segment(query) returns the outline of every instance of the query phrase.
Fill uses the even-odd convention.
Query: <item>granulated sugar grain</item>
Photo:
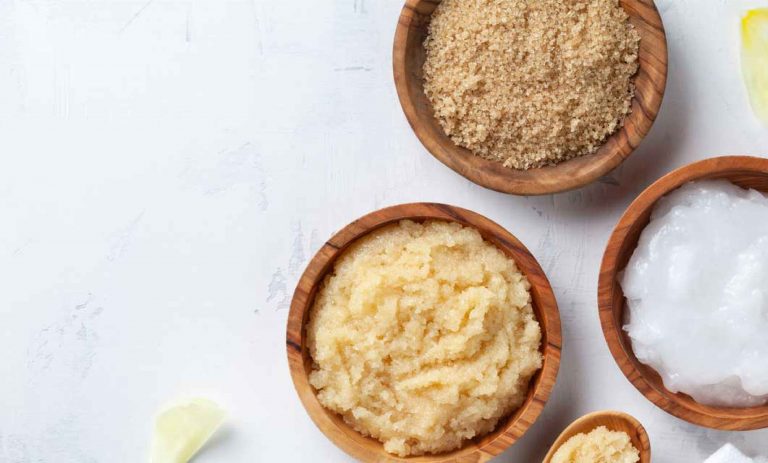
[[[446,134],[457,144],[484,158],[501,162],[507,167],[525,169],[554,164],[578,156],[595,152],[605,139],[622,126],[624,118],[630,111],[634,89],[632,78],[638,68],[639,35],[616,0],[444,0],[434,12],[425,44],[426,60],[424,65],[425,91]]]

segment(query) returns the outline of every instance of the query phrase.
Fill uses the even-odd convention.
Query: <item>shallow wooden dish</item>
[[[639,421],[630,415],[622,412],[608,410],[604,411],[594,412],[583,416],[572,423],[560,434],[551,447],[544,459],[542,463],[549,463],[557,450],[570,438],[577,434],[583,433],[587,433],[600,426],[604,426],[612,431],[619,431],[624,432],[629,435],[632,443],[638,450],[640,455],[639,463],[650,463],[651,459],[651,450],[649,437],[645,429]]]
[[[768,192],[768,159],[743,156],[730,156],[707,159],[685,166],[666,175],[647,188],[628,208],[619,221],[608,242],[600,268],[598,295],[599,315],[605,339],[616,362],[630,382],[648,399],[667,412],[691,423],[711,428],[727,430],[747,430],[768,427],[768,405],[748,408],[735,408],[715,407],[699,404],[686,394],[671,392],[665,388],[659,375],[651,368],[639,362],[632,351],[630,339],[622,328],[624,319],[625,299],[616,275],[624,269],[636,247],[640,234],[648,223],[651,211],[658,198],[690,181],[705,179],[727,179],[740,186]]]
[[[553,388],[559,367],[561,346],[561,332],[559,314],[555,298],[549,283],[540,266],[523,244],[499,225],[480,215],[458,207],[431,203],[416,203],[394,206],[373,212],[349,224],[327,241],[310,262],[299,281],[292,300],[288,319],[286,341],[289,366],[294,385],[307,412],[321,431],[340,448],[362,462],[450,462],[473,463],[485,462],[502,452],[522,436],[540,414]],[[542,329],[541,350],[544,358],[541,370],[532,378],[527,399],[513,415],[500,421],[495,431],[481,438],[470,441],[461,449],[443,454],[403,458],[385,452],[380,441],[365,437],[347,425],[340,416],[325,409],[319,402],[308,380],[312,362],[306,345],[305,326],[316,291],[336,259],[353,241],[374,230],[402,219],[418,220],[435,219],[455,222],[476,228],[485,239],[513,258],[530,283],[534,311]]]
[[[431,154],[459,174],[484,187],[501,192],[523,195],[535,195],[559,192],[586,185],[611,171],[630,155],[649,131],[660,108],[666,84],[667,68],[667,46],[662,20],[652,0],[619,0],[641,36],[638,73],[635,77],[636,94],[632,102],[632,112],[625,120],[624,127],[609,137],[596,153],[569,160],[556,165],[524,171],[505,168],[501,164],[472,155],[467,149],[457,146],[445,134],[435,118],[432,107],[423,90],[423,67],[425,53],[423,45],[431,15],[441,0],[407,0],[399,19],[394,40],[393,57],[394,78],[399,99],[406,116],[416,135]]]

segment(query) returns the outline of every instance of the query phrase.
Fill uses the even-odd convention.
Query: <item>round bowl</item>
[[[501,453],[523,435],[540,414],[553,388],[559,367],[561,346],[561,332],[559,314],[555,298],[545,274],[535,259],[521,242],[499,225],[476,213],[458,207],[431,203],[415,203],[395,206],[375,211],[349,224],[327,241],[310,262],[299,281],[292,300],[288,317],[286,341],[289,366],[294,385],[308,414],[321,431],[335,444],[350,455],[364,462],[454,462],[469,463],[484,462]],[[404,219],[419,221],[434,219],[454,222],[477,229],[485,240],[493,244],[514,260],[530,282],[533,310],[542,330],[541,351],[543,355],[543,366],[531,380],[526,400],[512,415],[501,420],[493,432],[468,442],[460,449],[447,453],[404,458],[387,453],[379,441],[362,435],[346,424],[340,416],[322,406],[308,380],[313,363],[306,344],[305,325],[317,290],[326,275],[332,268],[335,260],[355,240],[381,227]]]
[[[667,68],[667,46],[662,20],[652,0],[619,0],[640,35],[639,70],[634,79],[636,90],[632,103],[632,112],[625,119],[624,126],[608,138],[597,152],[569,160],[556,165],[526,170],[507,169],[500,163],[483,159],[458,146],[446,135],[436,119],[430,102],[423,90],[423,66],[425,59],[424,43],[431,15],[441,0],[407,0],[399,18],[394,39],[393,56],[394,80],[401,105],[414,132],[428,151],[437,159],[458,173],[477,184],[501,192],[522,195],[540,195],[570,190],[587,184],[608,173],[630,155],[649,131],[660,108],[666,84]]]
[[[648,223],[653,206],[659,198],[690,181],[706,179],[726,179],[744,188],[751,188],[768,193],[768,159],[743,156],[729,156],[703,160],[678,169],[657,180],[633,201],[619,221],[608,241],[600,269],[598,294],[599,316],[605,339],[616,362],[629,381],[649,400],[668,413],[696,425],[725,430],[747,430],[768,427],[768,405],[746,408],[713,407],[698,403],[686,394],[672,392],[666,389],[660,376],[650,367],[639,362],[632,350],[630,339],[622,328],[624,319],[625,301],[617,276],[626,266],[637,245],[640,234]]]
[[[629,436],[633,446],[639,451],[640,463],[651,463],[651,449],[649,437],[643,425],[634,417],[623,412],[607,410],[590,413],[579,418],[572,423],[558,436],[545,457],[542,463],[549,463],[559,448],[569,439],[575,435],[582,433],[588,433],[600,426],[605,426],[608,430],[623,432]]]

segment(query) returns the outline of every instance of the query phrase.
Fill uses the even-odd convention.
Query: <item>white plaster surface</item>
[[[600,331],[596,305],[596,280],[604,244],[622,211],[641,190],[665,172],[695,160],[722,154],[768,155],[768,132],[751,115],[738,71],[738,21],[743,2],[732,0],[658,0],[667,27],[671,65],[665,102],[656,125],[640,149],[621,168],[591,186],[565,194],[532,198],[509,196],[485,190],[461,178],[428,155],[411,132],[398,104],[391,76],[391,43],[401,3],[395,0],[0,0],[0,375],[0,462],[113,463],[146,461],[153,415],[167,401],[197,393],[216,399],[229,410],[229,423],[195,462],[351,462],[314,427],[294,394],[285,359],[284,328],[291,291],[308,259],[331,233],[360,215],[383,206],[410,201],[439,201],[470,208],[499,222],[526,243],[548,273],[560,305],[565,341],[559,381],[542,416],[521,440],[496,462],[537,462],[563,427],[583,413],[611,407],[635,414],[649,429],[656,463],[697,462],[730,440],[747,452],[768,453],[768,431],[716,432],[687,424],[657,409],[629,384],[611,358]]]

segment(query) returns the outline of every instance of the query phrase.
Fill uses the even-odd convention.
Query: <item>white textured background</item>
[[[728,440],[748,451],[768,453],[768,431],[728,433],[693,427],[658,410],[630,385],[613,362],[599,328],[596,304],[596,280],[604,243],[622,211],[638,192],[659,176],[690,161],[720,154],[768,155],[768,132],[752,118],[738,72],[738,25],[741,2],[733,0],[658,0],[668,32],[671,66],[665,102],[654,130],[637,152],[617,171],[590,187],[560,195],[533,198],[513,197],[482,189],[461,178],[429,156],[414,137],[399,108],[391,76],[391,46],[400,0],[0,0],[0,462],[113,463],[146,461],[153,415],[168,400],[199,393],[220,401],[230,412],[228,424],[196,462],[350,462],[313,426],[292,389],[285,360],[284,327],[291,290],[308,259],[331,233],[360,215],[382,206],[411,201],[441,201],[473,209],[504,225],[530,247],[553,283],[564,323],[564,353],[558,384],[542,416],[523,439],[496,461],[536,462],[567,422],[588,411],[613,407],[634,414],[649,428],[656,463],[697,462]]]

